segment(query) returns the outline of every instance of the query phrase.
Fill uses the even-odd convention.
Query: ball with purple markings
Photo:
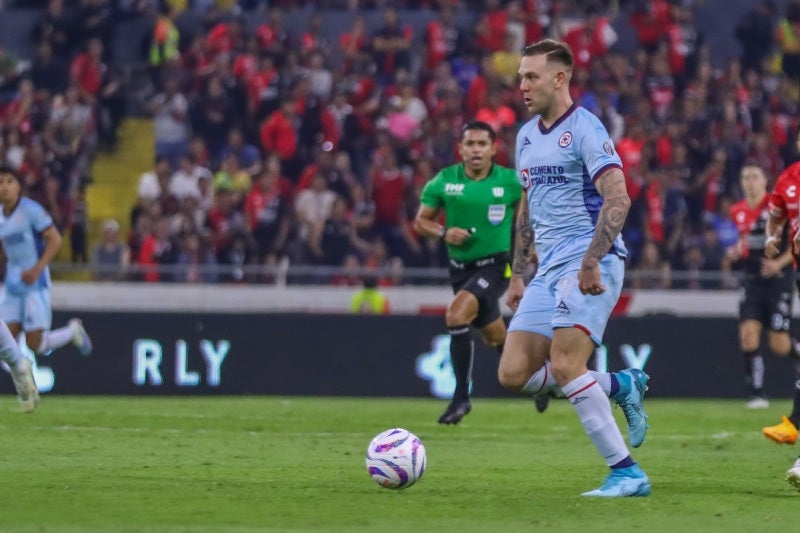
[[[366,455],[366,465],[368,473],[379,486],[391,489],[404,489],[416,483],[422,476],[426,467],[426,457],[425,448],[420,439],[412,433],[402,428],[395,428],[384,431],[373,438],[369,445]]]

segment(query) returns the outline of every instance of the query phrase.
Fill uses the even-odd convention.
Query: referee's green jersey
[[[470,237],[460,246],[447,245],[449,256],[458,262],[467,262],[500,253],[510,251],[514,211],[521,197],[521,186],[514,170],[494,164],[486,179],[478,180],[469,179],[464,171],[464,165],[460,163],[444,168],[426,184],[421,195],[421,203],[428,207],[445,210],[446,227],[458,227],[473,231]]]

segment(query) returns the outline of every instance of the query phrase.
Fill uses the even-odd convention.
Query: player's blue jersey
[[[594,234],[595,226],[603,201],[593,182],[609,168],[623,168],[607,131],[598,118],[585,109],[573,104],[568,111],[549,128],[543,126],[538,115],[522,126],[517,136],[516,155],[518,177],[527,194],[531,223],[535,233],[535,244],[539,260],[539,272],[545,272],[550,268],[584,255]],[[625,258],[628,253],[620,236],[609,251]]]
[[[53,224],[53,220],[47,212],[39,203],[26,197],[22,197],[11,214],[6,216],[0,208],[0,241],[7,259],[6,275],[4,283],[6,289],[13,293],[19,293],[29,289],[50,287],[50,278],[49,269],[45,267],[40,276],[32,285],[28,286],[21,281],[21,273],[34,266],[39,259],[44,248],[42,233]]]

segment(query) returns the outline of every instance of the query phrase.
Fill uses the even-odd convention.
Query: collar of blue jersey
[[[541,118],[539,119],[538,124],[539,129],[542,134],[548,134],[561,124],[565,120],[576,110],[578,106],[577,103],[573,102],[566,112],[559,117],[549,128],[545,127]]]

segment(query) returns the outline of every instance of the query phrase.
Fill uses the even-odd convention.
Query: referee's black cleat
[[[547,394],[537,394],[533,396],[537,412],[542,413],[546,411],[549,405],[551,397]]]
[[[438,422],[441,424],[458,424],[464,416],[466,416],[471,410],[471,403],[468,401],[453,401],[448,406],[444,413],[439,417]]]

